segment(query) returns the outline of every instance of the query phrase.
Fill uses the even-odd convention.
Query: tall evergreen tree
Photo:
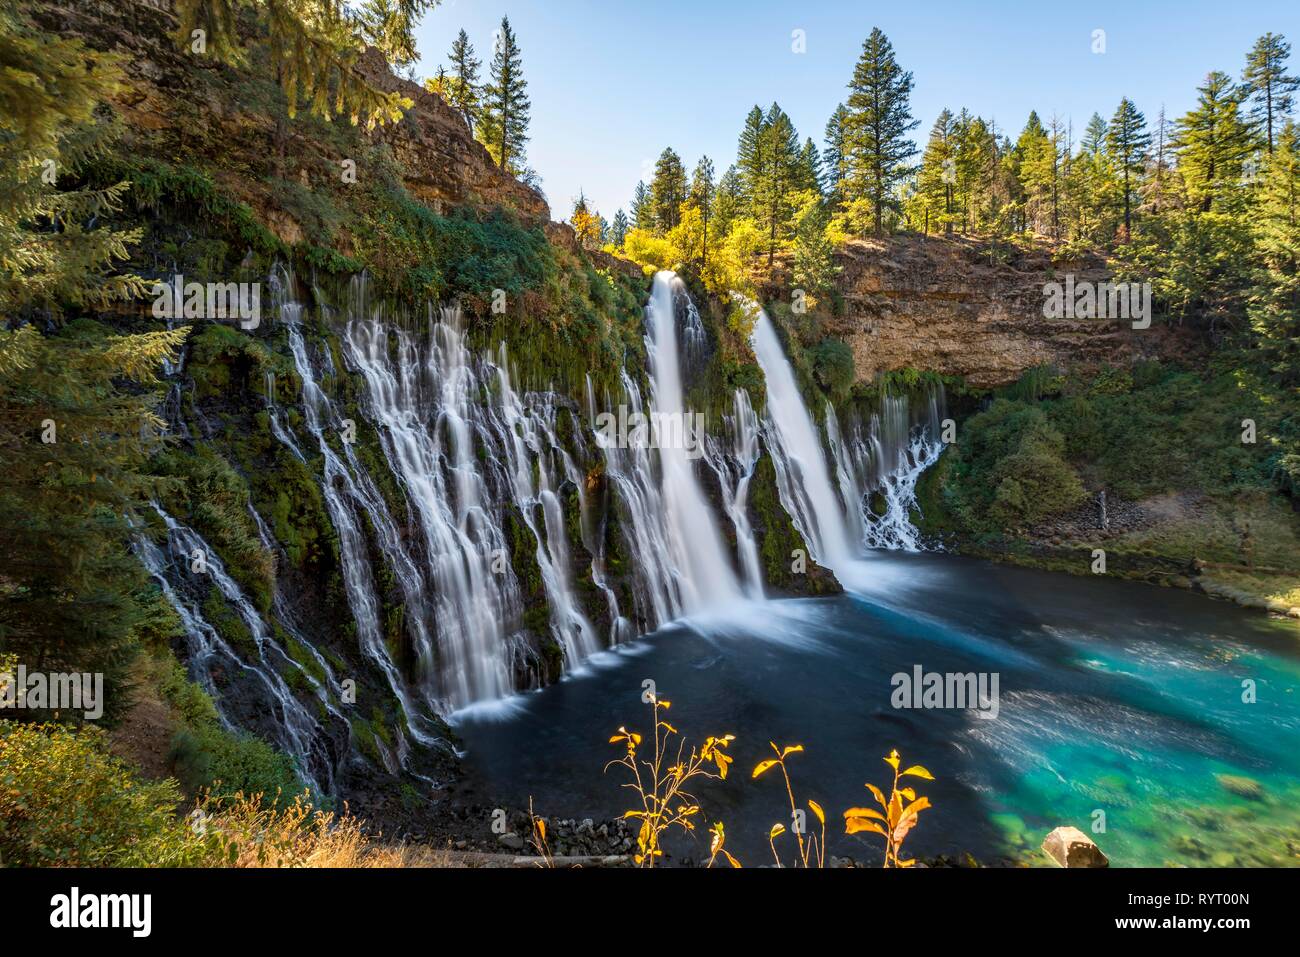
[[[687,187],[687,178],[684,166],[680,158],[672,148],[665,148],[656,163],[655,173],[650,186],[650,200],[655,227],[660,233],[665,233],[678,225],[681,220],[681,206],[686,199]]]
[[[944,109],[933,124],[918,174],[916,192],[913,199],[915,209],[913,218],[923,233],[941,229],[945,232],[951,231],[954,206],[953,193],[956,181],[955,168],[955,145],[953,141],[954,118],[950,110]]]
[[[1288,121],[1278,132],[1274,151],[1266,158],[1259,182],[1259,199],[1255,226],[1257,246],[1262,262],[1251,297],[1250,318],[1275,375],[1287,386],[1300,386],[1300,132],[1294,122]]]
[[[617,210],[610,228],[610,233],[609,238],[614,246],[619,247],[623,246],[624,239],[630,227],[628,217],[622,208]]]
[[[106,717],[125,710],[125,674],[152,607],[143,570],[128,548],[133,523],[155,487],[144,474],[144,462],[160,445],[155,387],[163,359],[173,359],[188,330],[113,336],[90,317],[98,310],[146,291],[140,278],[111,272],[140,238],[139,231],[114,231],[95,223],[116,209],[127,184],[92,189],[78,182],[84,163],[105,151],[115,128],[94,115],[97,105],[118,92],[121,76],[115,63],[78,41],[36,30],[12,0],[0,0],[0,341],[0,460],[5,463],[5,481],[0,486],[0,659],[15,657],[33,671],[104,673]],[[44,176],[52,162],[57,182]]]
[[[715,191],[714,214],[715,231],[717,235],[723,236],[730,232],[733,222],[743,212],[743,197],[739,173],[736,166],[732,164],[720,179]]]
[[[763,117],[758,141],[760,162],[756,180],[750,189],[751,214],[760,224],[768,238],[768,264],[772,265],[776,249],[788,239],[793,227],[794,203],[800,175],[799,142],[793,123],[775,101]]]
[[[1176,136],[1179,168],[1192,202],[1204,212],[1230,204],[1238,194],[1244,164],[1254,146],[1254,139],[1240,112],[1240,90],[1227,75],[1217,71],[1209,74],[1198,90],[1198,105],[1178,121]]]
[[[825,128],[822,158],[826,190],[835,201],[840,199],[841,185],[847,173],[847,155],[846,126],[848,114],[847,108],[841,102],[832,114]]]
[[[1249,54],[1242,78],[1249,92],[1248,98],[1252,105],[1249,111],[1250,118],[1262,133],[1269,152],[1273,152],[1275,135],[1294,105],[1294,93],[1300,86],[1300,78],[1286,74],[1286,63],[1290,54],[1290,47],[1283,36],[1269,32],[1258,39]]]
[[[450,102],[461,114],[471,130],[475,130],[480,103],[479,74],[481,63],[475,56],[466,31],[462,29],[453,43],[449,56],[451,67],[449,90]]]
[[[765,125],[764,114],[761,108],[755,105],[747,115],[740,135],[737,152],[736,168],[739,179],[740,193],[746,212],[752,215],[757,202],[756,198],[759,188],[759,184],[765,175],[766,158],[761,141]]]
[[[507,17],[503,17],[494,45],[494,54],[490,66],[490,81],[483,93],[482,116],[483,138],[491,155],[501,169],[516,172],[524,167],[524,147],[528,140],[527,130],[530,116],[530,101],[526,93],[527,83],[522,74],[522,59],[516,38]]]
[[[713,162],[705,155],[699,160],[693,174],[687,197],[687,203],[700,211],[702,223],[702,245],[701,268],[707,267],[711,220],[713,215],[715,190]]]
[[[1145,168],[1150,139],[1144,116],[1127,97],[1123,97],[1112,118],[1106,132],[1106,143],[1113,163],[1118,170],[1122,181],[1124,237],[1130,237],[1132,224],[1131,213],[1140,178]]]
[[[637,181],[631,206],[631,222],[635,228],[643,230],[650,230],[655,228],[654,212],[650,196],[650,192],[643,181]]]
[[[907,161],[917,152],[907,135],[917,124],[910,114],[909,99],[913,84],[912,74],[898,66],[892,44],[877,27],[865,42],[850,84],[851,93],[847,102],[846,128],[848,148],[848,194],[850,199],[864,198],[871,204],[876,233],[883,232],[885,211],[895,207],[894,188],[913,172]]]
[[[799,156],[796,180],[796,189],[814,192],[820,196],[823,191],[823,163],[817,147],[810,136],[805,141],[800,151]]]

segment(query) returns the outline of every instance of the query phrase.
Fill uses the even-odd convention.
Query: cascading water
[[[293,757],[305,782],[314,789],[332,791],[334,761],[325,729],[294,695],[280,671],[296,671],[310,687],[319,688],[314,678],[272,639],[269,628],[215,553],[194,530],[181,524],[155,503],[153,508],[167,529],[168,548],[165,552],[143,535],[136,536],[134,549],[179,617],[186,635],[191,673],[212,699],[223,724],[229,728],[252,725],[266,732],[286,753]],[[167,556],[179,556],[196,570],[191,573],[205,585],[214,584],[223,600],[238,616],[254,644],[241,655],[205,617],[201,609],[203,599],[191,598],[176,584],[175,561]],[[226,687],[247,686],[241,696],[223,691],[215,677],[219,672]],[[238,723],[229,716],[235,706],[241,710]]]
[[[676,310],[679,295],[687,311],[686,331],[699,327],[699,319],[680,279],[673,272],[663,271],[655,275],[646,316],[648,333],[646,339],[652,382],[652,409],[661,439],[657,444],[661,481],[665,536],[683,608],[687,613],[740,600],[744,596],[708,502],[704,494],[688,450],[690,436],[702,443],[705,437],[691,427],[684,405]]]
[[[342,442],[347,465],[327,439],[327,424],[336,435],[343,431],[343,420],[317,382],[301,327],[302,305],[286,295],[279,314],[287,329],[292,359],[302,384],[305,425],[316,441],[323,463],[322,490],[327,510],[338,535],[342,577],[363,653],[378,667],[402,707],[407,732],[423,744],[443,744],[412,695],[385,642],[380,623],[380,608],[365,537],[356,507],[363,509],[403,591],[404,598],[413,609],[421,608],[423,600],[422,584],[413,563],[402,548],[400,535],[381,495],[356,461],[351,443]],[[390,769],[404,761],[407,741],[398,729],[396,755],[384,754]],[[431,654],[431,640],[416,628],[417,656],[426,661]],[[288,277],[284,288],[292,290],[292,277]]]
[[[764,597],[763,579],[757,545],[748,514],[748,500],[749,486],[761,453],[759,420],[752,407],[748,392],[738,388],[734,394],[733,414],[724,418],[724,434],[729,440],[729,448],[721,441],[708,436],[708,461],[716,474],[723,493],[723,507],[735,530],[739,565],[743,575],[745,591],[750,598],[760,600]]]
[[[847,505],[840,499],[832,485],[820,438],[795,381],[793,372],[770,320],[762,309],[757,312],[752,338],[755,355],[764,373],[767,391],[766,446],[773,456],[781,499],[816,559],[836,570],[859,552],[846,530],[852,526]]]
[[[752,338],[755,352],[766,379],[768,403],[765,434],[776,465],[781,499],[818,559],[840,572],[865,548],[919,550],[920,534],[910,519],[917,506],[915,491],[920,475],[936,461],[944,446],[937,439],[943,399],[941,387],[934,386],[927,395],[926,417],[913,424],[907,397],[885,395],[866,432],[855,418],[845,435],[832,406],[826,405],[827,443],[836,474],[833,487],[818,433],[795,382],[793,371],[767,314],[758,309]],[[877,511],[870,506],[873,492],[883,507]]]

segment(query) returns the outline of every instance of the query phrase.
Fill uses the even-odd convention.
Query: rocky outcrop
[[[121,55],[126,82],[112,100],[130,136],[137,138],[141,155],[163,156],[206,167],[234,195],[256,208],[262,220],[283,240],[292,244],[306,238],[307,228],[287,215],[263,178],[269,174],[295,178],[298,185],[312,189],[322,177],[336,176],[342,157],[334,156],[305,113],[279,128],[266,105],[250,101],[267,94],[263,78],[225,67],[178,44],[173,35],[176,25],[169,0],[58,0],[34,5],[36,21],[47,30],[80,37],[92,48]],[[413,104],[401,121],[361,134],[391,149],[409,193],[437,211],[465,205],[512,209],[526,220],[546,221],[551,211],[542,195],[496,166],[460,115],[437,96],[392,73],[382,54],[372,48],[360,57],[355,69],[377,88],[409,98]],[[274,153],[289,160],[276,167]]]
[[[879,373],[907,367],[964,377],[973,388],[991,388],[1014,381],[1028,368],[1050,363],[1063,368],[1091,369],[1107,364],[1126,364],[1143,355],[1162,353],[1170,338],[1162,327],[1135,331],[1124,321],[1051,319],[1043,317],[1044,285],[1071,272],[1077,280],[1104,281],[1108,275],[1104,262],[1094,258],[1054,264],[1047,250],[1027,250],[1002,243],[995,249],[985,242],[956,238],[900,236],[881,240],[850,241],[836,257],[840,269],[837,286],[845,304],[841,315],[823,323],[823,333],[840,337],[852,347],[859,381],[869,381]]]
[[[377,129],[374,135],[389,145],[404,172],[405,185],[412,194],[437,211],[445,207],[469,204],[499,206],[513,209],[529,220],[549,220],[550,209],[541,194],[494,165],[485,147],[475,139],[465,119],[439,97],[415,83],[393,74],[382,54],[372,47],[359,60],[357,70],[373,87],[388,92],[397,92],[414,103],[400,123]]]

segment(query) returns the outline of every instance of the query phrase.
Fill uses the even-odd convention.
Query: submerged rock
[[[1061,866],[1069,868],[1098,867],[1109,867],[1109,860],[1096,844],[1084,833],[1072,826],[1063,826],[1055,829],[1048,835],[1041,846],[1048,855]]]
[[[1264,800],[1264,787],[1257,781],[1245,776],[1225,774],[1217,774],[1216,779],[1224,789],[1237,796],[1251,800]]]

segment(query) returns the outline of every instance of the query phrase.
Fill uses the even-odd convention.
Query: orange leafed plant
[[[698,801],[686,788],[693,779],[725,779],[732,759],[724,750],[735,738],[731,734],[706,738],[703,747],[686,749],[686,743],[676,728],[660,716],[672,706],[670,702],[652,694],[650,698],[654,726],[652,752],[648,758],[641,755],[642,735],[623,727],[609,740],[611,744],[623,743],[625,754],[606,765],[606,770],[616,765],[626,768],[631,774],[631,781],[623,785],[636,793],[641,806],[625,812],[624,818],[641,820],[634,860],[638,866],[653,867],[663,855],[661,840],[664,833],[674,827],[690,833],[695,830],[695,819],[701,811]],[[721,826],[713,834],[713,857],[721,848]],[[674,752],[671,744],[673,737],[679,738]],[[731,856],[724,851],[725,856],[737,866]]]
[[[900,771],[900,758],[897,750],[892,750],[889,756],[883,759],[893,768],[894,775],[891,791],[888,801],[880,789],[869,783],[865,785],[880,806],[881,812],[870,808],[854,807],[844,812],[847,833],[870,832],[886,837],[886,854],[884,867],[909,867],[915,865],[915,859],[902,859],[900,855],[903,842],[917,822],[921,811],[932,806],[927,797],[917,797],[912,787],[899,787],[900,778],[912,776],[927,780],[934,780],[933,776],[925,767],[914,765]]]

